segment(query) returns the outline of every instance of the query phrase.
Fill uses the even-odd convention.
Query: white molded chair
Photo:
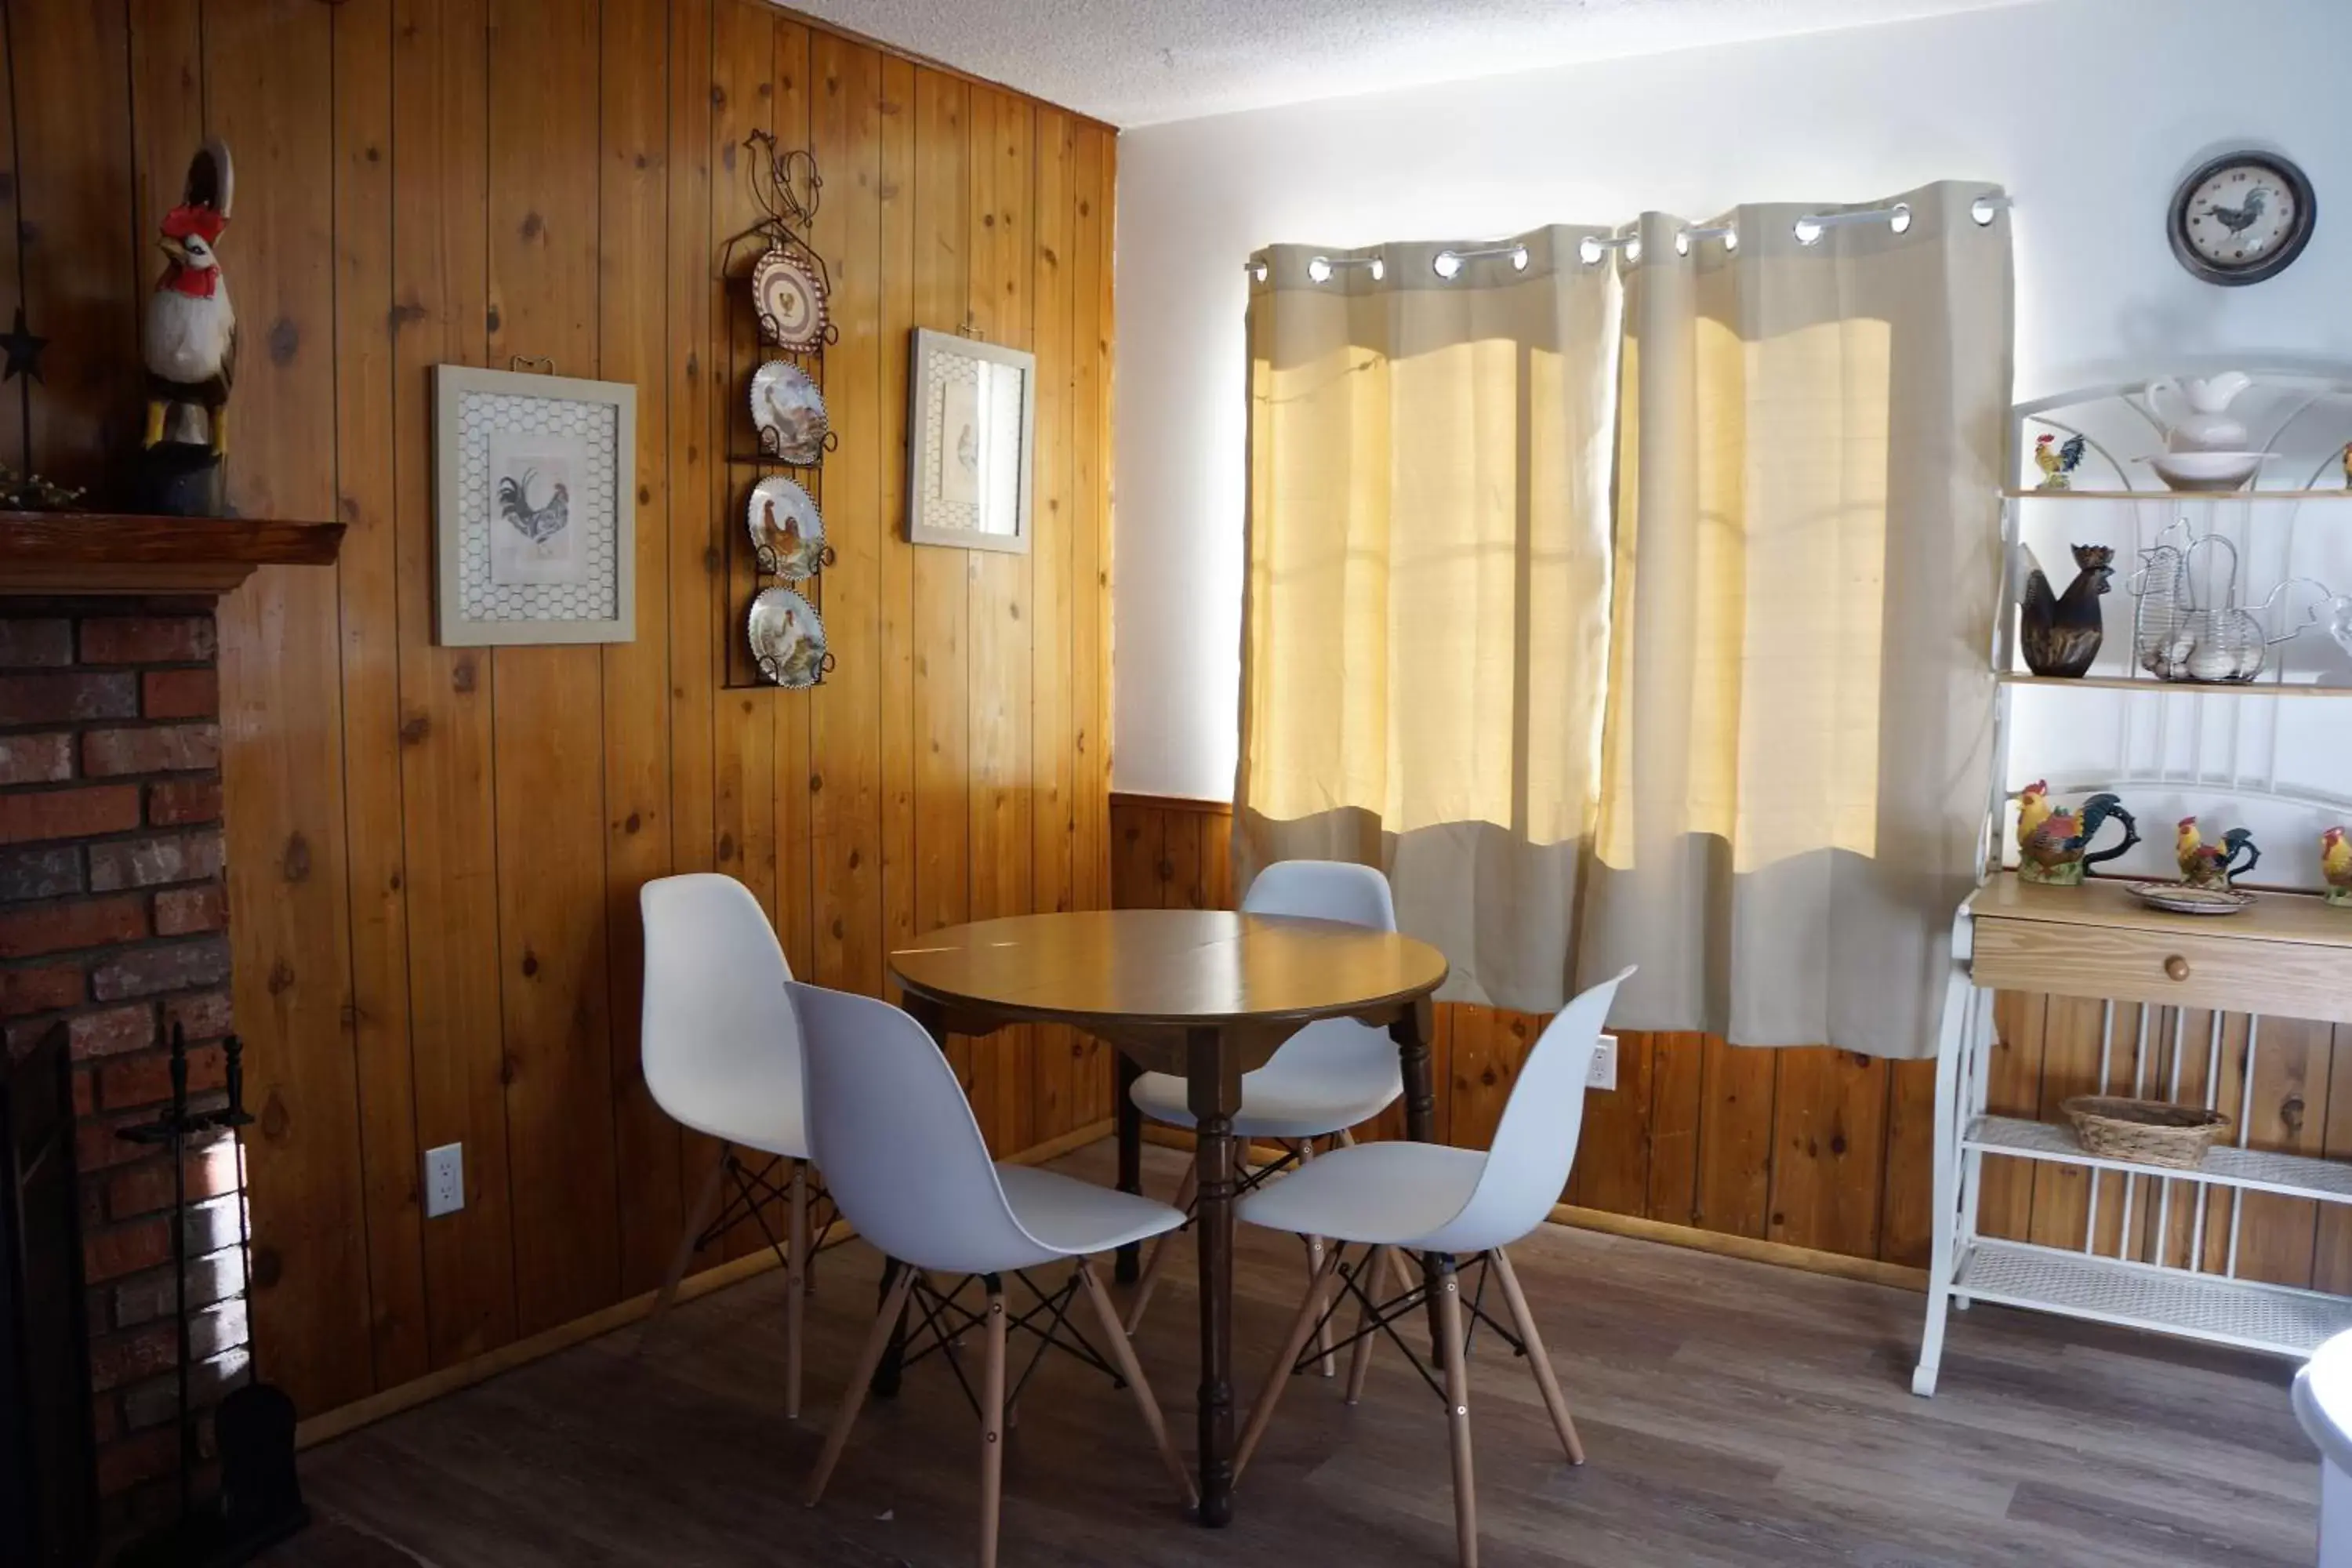
[[[1360,1396],[1374,1333],[1395,1334],[1395,1321],[1428,1305],[1433,1286],[1437,1345],[1449,1417],[1459,1559],[1464,1568],[1475,1568],[1477,1548],[1465,1366],[1466,1346],[1459,1270],[1474,1261],[1492,1269],[1502,1289],[1513,1327],[1505,1329],[1473,1301],[1468,1310],[1527,1358],[1570,1464],[1582,1464],[1584,1453],[1535,1322],[1504,1248],[1544,1224],[1567,1182],[1580,1129],[1588,1069],[1610,1006],[1631,968],[1574,998],[1557,1015],[1528,1054],[1487,1152],[1412,1142],[1384,1142],[1340,1150],[1267,1186],[1239,1205],[1240,1220],[1276,1230],[1317,1234],[1331,1239],[1330,1256],[1318,1271],[1245,1426],[1234,1459],[1238,1480],[1292,1373],[1305,1369],[1301,1350],[1338,1310],[1340,1290],[1357,1298],[1360,1311],[1347,1389],[1350,1404]],[[1422,1253],[1430,1279],[1385,1302],[1373,1298],[1383,1258]],[[1344,1262],[1349,1245],[1367,1249],[1352,1268]]]
[[[1384,1031],[1352,1020],[1330,1019],[1311,1024],[1282,1044],[1264,1066],[1242,1078],[1242,1103],[1233,1127],[1245,1154],[1252,1142],[1277,1142],[1289,1146],[1282,1164],[1313,1159],[1318,1139],[1351,1143],[1350,1130],[1384,1111],[1403,1092],[1398,1048]],[[1398,930],[1390,884],[1378,869],[1344,861],[1293,860],[1268,865],[1255,880],[1240,906],[1244,914],[1320,919],[1389,931]],[[1165,1073],[1144,1073],[1132,1085],[1131,1097],[1143,1114],[1162,1123],[1193,1127],[1184,1079]],[[1139,1328],[1167,1260],[1169,1242],[1163,1237],[1147,1260],[1126,1321],[1130,1335]],[[1188,1166],[1174,1202],[1189,1211],[1197,1190],[1198,1161]],[[1321,1241],[1307,1237],[1310,1274],[1323,1266]]]
[[[797,1419],[802,1396],[803,1320],[811,1244],[809,1165],[799,1026],[784,990],[791,973],[768,918],[751,891],[730,876],[699,872],[654,879],[640,890],[646,952],[641,1044],[643,1075],[656,1103],[675,1121],[719,1141],[719,1153],[690,1212],[670,1269],[639,1342],[642,1347],[672,1303],[692,1256],[733,1226],[754,1220],[780,1255],[788,1278],[786,1415]],[[759,1205],[780,1194],[772,1173],[779,1162],[789,1162],[787,1238],[779,1246]],[[738,1150],[753,1150],[769,1157],[757,1171],[738,1159]],[[736,1190],[722,1218],[719,1202],[730,1181]]]
[[[916,1020],[885,1001],[794,983],[787,988],[801,1019],[812,1124],[829,1187],[843,1215],[890,1259],[881,1307],[855,1367],[809,1489],[807,1502],[815,1507],[848,1440],[876,1370],[910,1299],[930,1340],[905,1347],[907,1363],[939,1351],[953,1361],[962,1331],[979,1328],[986,1338],[978,1403],[982,1428],[981,1564],[995,1564],[1006,1404],[1006,1352],[1009,1329],[1023,1328],[1047,1344],[1071,1351],[1128,1385],[1165,1465],[1191,1507],[1198,1498],[1090,1257],[1172,1230],[1183,1216],[1169,1205],[1039,1169],[994,1164],[953,1070]],[[1084,1290],[1108,1338],[1101,1352],[1066,1318],[1071,1298]],[[1077,1266],[1066,1284],[1047,1291],[1028,1279],[1024,1269],[1072,1258]],[[1019,1278],[1043,1305],[1016,1320],[1008,1319],[1004,1276]],[[955,1300],[972,1277],[980,1279],[986,1304],[976,1315]],[[968,1277],[943,1295],[926,1278],[931,1271]]]

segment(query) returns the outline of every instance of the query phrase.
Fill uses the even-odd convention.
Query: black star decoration
[[[0,383],[22,374],[34,381],[41,381],[39,357],[48,345],[50,340],[29,331],[24,308],[20,303],[16,309],[12,328],[0,336],[0,349],[5,355],[5,373],[0,373]]]

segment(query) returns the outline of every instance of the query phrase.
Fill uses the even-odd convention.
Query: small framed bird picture
[[[2228,153],[2200,164],[2179,184],[2170,205],[2167,232],[2174,253],[2185,268],[2202,280],[2229,287],[2260,282],[2284,270],[2300,255],[2315,229],[2316,195],[2303,171],[2284,156],[2263,150]]]
[[[635,386],[628,384],[444,364],[434,367],[437,643],[445,646],[629,642],[634,640]]]

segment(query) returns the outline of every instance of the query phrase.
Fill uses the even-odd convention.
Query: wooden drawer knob
[[[2163,970],[2170,979],[2176,982],[2185,981],[2190,975],[2190,966],[2186,958],[2179,954],[2167,956],[2163,963]]]

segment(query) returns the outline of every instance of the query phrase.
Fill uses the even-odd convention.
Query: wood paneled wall
[[[1827,1048],[1750,1049],[1692,1033],[1622,1034],[1618,1089],[1589,1096],[1579,1153],[1563,1202],[1608,1213],[1912,1267],[1929,1261],[1935,1062],[1886,1060]],[[2060,1103],[2075,1093],[2133,1093],[2134,1060],[2145,1039],[2146,1092],[2165,1094],[2174,1031],[2186,1042],[2180,1098],[2202,1099],[2211,1014],[2121,1005],[2000,994],[1990,1101],[1994,1112],[2063,1121]],[[2243,1016],[2224,1015],[2220,1033],[2221,1110],[2251,1118],[2254,1146],[2352,1158],[2352,1034],[2337,1046],[2329,1026],[2273,1018],[2262,1021],[2251,1098],[2240,1106],[2248,1028]],[[1113,907],[1228,907],[1232,901],[1229,809],[1216,805],[1118,795],[1112,797]],[[1490,1139],[1518,1065],[1547,1017],[1447,1004],[1438,1008],[1438,1124],[1449,1142],[1483,1148]],[[1988,1234],[2080,1247],[2093,1225],[2099,1251],[2116,1254],[2126,1221],[2124,1177],[2103,1174],[2095,1205],[2084,1168],[1989,1159],[1979,1223]],[[2352,1224],[2310,1202],[2249,1194],[2236,1220],[2238,1269],[2249,1278],[2352,1292]],[[2227,1193],[2215,1193],[2200,1232],[2186,1185],[2168,1202],[2156,1178],[2131,1178],[2131,1256],[2184,1263],[2197,1237],[2213,1269],[2231,1256],[2233,1210]],[[2112,1043],[2101,1075],[2103,1029]]]
[[[589,1313],[657,1282],[704,1151],[651,1105],[637,1071],[638,885],[670,870],[720,868],[756,889],[801,975],[878,992],[889,948],[950,921],[1108,899],[1106,753],[1113,134],[1061,110],[869,47],[743,0],[9,0],[0,205],[21,243],[0,248],[0,312],[19,300],[50,347],[43,382],[0,384],[0,459],[100,487],[138,426],[137,336],[156,224],[201,136],[226,136],[238,163],[236,218],[220,248],[244,336],[228,483],[240,511],[350,522],[338,570],[265,572],[221,608],[236,1008],[253,1070],[254,1314],[260,1366],[312,1415]],[[434,646],[428,367],[526,356],[638,386],[637,637],[612,647],[466,649]],[[826,182],[814,241],[831,262],[840,338],[822,373],[841,447],[824,465],[820,499],[839,558],[822,585],[836,672],[813,693],[727,689],[722,677],[741,610],[722,567],[753,471],[723,461],[743,392],[716,246],[751,217],[740,143],[756,128],[815,152]],[[899,540],[908,330],[963,328],[1039,354],[1035,551],[1024,557],[909,548]],[[1035,1037],[959,1062],[1000,1151],[1039,1142],[1101,1115],[1108,1073],[1091,1047]],[[418,1151],[462,1141],[469,1203],[457,1216],[420,1218]]]

